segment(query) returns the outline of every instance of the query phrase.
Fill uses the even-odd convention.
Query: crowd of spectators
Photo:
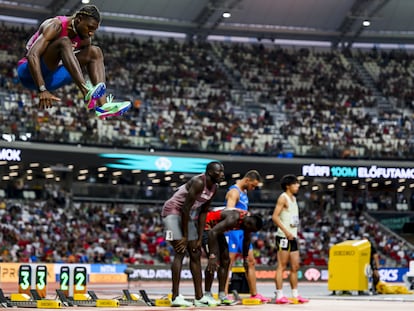
[[[142,206],[138,208],[114,204],[74,204],[69,208],[51,198],[48,200],[27,202],[14,200],[2,203],[1,216],[1,261],[6,262],[34,262],[73,263],[77,262],[100,263],[138,263],[149,264],[153,263],[166,244],[162,236],[162,224],[157,207]],[[168,258],[161,258],[160,262],[167,262]]]
[[[368,53],[357,53],[356,56],[358,59],[372,76],[377,87],[386,97],[397,99],[399,106],[412,108],[414,97],[414,93],[412,89],[414,81],[413,68],[414,70],[414,58],[412,54],[407,53],[403,50],[393,50],[387,53],[385,53],[374,48]]]
[[[124,116],[103,121],[97,119],[84,108],[81,97],[75,86],[68,86],[56,92],[63,101],[50,110],[38,110],[36,93],[23,89],[16,77],[16,61],[25,54],[24,45],[35,29],[2,25],[0,52],[0,111],[2,139],[148,148],[168,150],[195,150],[225,153],[278,155],[290,151],[297,155],[312,156],[378,158],[409,158],[412,153],[412,110],[411,97],[412,55],[405,51],[377,52],[373,51],[348,53],[308,48],[295,49],[281,48],[273,45],[183,41],[171,39],[153,39],[134,37],[119,37],[106,33],[99,33],[94,40],[104,51],[109,90],[117,97],[132,100],[133,108]],[[387,109],[378,109],[378,100],[364,83],[355,67],[355,63],[366,66],[388,104]],[[350,62],[351,56],[356,62]]]

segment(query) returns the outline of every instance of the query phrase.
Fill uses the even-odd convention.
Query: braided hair
[[[95,5],[87,5],[83,7],[75,13],[75,17],[79,15],[82,15],[94,18],[99,24],[101,22],[101,18],[100,13],[98,9]]]

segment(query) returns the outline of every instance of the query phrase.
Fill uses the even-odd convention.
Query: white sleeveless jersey
[[[285,196],[286,199],[288,203],[286,208],[282,210],[279,216],[281,221],[287,230],[297,239],[297,235],[299,223],[299,211],[297,202],[295,196],[293,200],[285,192],[281,195]],[[277,232],[277,236],[286,237],[285,233],[279,228],[278,228]]]

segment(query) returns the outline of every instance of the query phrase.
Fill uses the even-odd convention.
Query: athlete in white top
[[[276,304],[301,303],[308,302],[308,299],[301,297],[298,293],[298,273],[300,261],[297,237],[299,222],[299,216],[298,207],[296,199],[296,194],[298,193],[300,185],[296,176],[292,175],[284,175],[281,180],[281,186],[284,192],[279,197],[276,204],[272,217],[273,222],[278,228],[276,236],[277,251],[277,260],[278,264],[276,270],[275,278],[276,290]],[[286,268],[290,261],[290,282],[293,298],[287,298],[283,293],[283,272]]]

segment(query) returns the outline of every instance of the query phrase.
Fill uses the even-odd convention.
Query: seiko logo
[[[334,251],[334,256],[353,256],[355,255],[355,251]]]

